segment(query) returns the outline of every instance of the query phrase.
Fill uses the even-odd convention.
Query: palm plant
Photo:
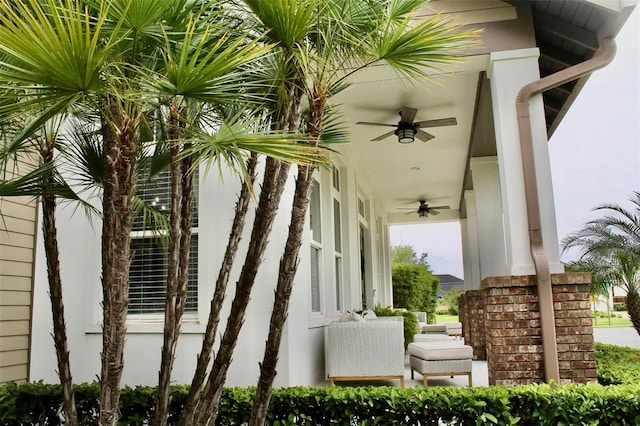
[[[435,19],[411,26],[411,12],[425,3],[421,1],[333,1],[303,0],[299,1],[245,1],[246,7],[243,12],[247,20],[253,19],[269,41],[276,43],[276,51],[270,64],[276,83],[271,115],[275,128],[291,131],[304,128],[311,145],[317,145],[322,136],[329,97],[347,87],[349,77],[360,69],[382,62],[388,63],[403,75],[414,78],[427,77],[426,70],[453,60],[452,54],[476,34],[468,32],[457,32],[454,27]],[[195,413],[191,415],[192,407],[188,399],[181,424],[212,422],[216,416],[221,389],[242,322],[257,269],[288,172],[288,166],[268,161],[265,169],[264,182],[255,220],[250,246],[238,284],[226,330],[202,396],[195,396]],[[264,422],[292,285],[298,262],[298,254],[315,166],[299,166],[288,238],[282,259],[265,355],[262,363],[257,395],[254,401],[251,424],[260,424]],[[197,393],[201,382],[193,381],[191,392]],[[302,110],[303,103],[309,106]]]
[[[623,288],[627,293],[627,308],[634,328],[640,335],[640,192],[635,192],[630,199],[633,209],[628,209],[616,204],[604,204],[597,207],[593,210],[606,212],[606,216],[587,222],[582,229],[564,238],[562,242],[564,251],[575,247],[581,250],[581,259],[600,265],[599,273],[604,275],[611,284]]]
[[[245,43],[243,31],[221,39],[220,2],[211,1],[135,0],[20,0],[0,3],[0,86],[4,99],[0,107],[0,125],[21,124],[3,144],[3,158],[19,151],[52,118],[62,114],[79,114],[101,132],[102,174],[100,181],[102,225],[103,350],[101,360],[100,424],[116,424],[127,317],[131,228],[136,202],[134,196],[137,171],[143,144],[154,142],[152,112],[165,105],[168,110],[167,137],[173,156],[176,209],[171,220],[176,237],[189,202],[190,156],[180,154],[185,146],[202,144],[211,159],[241,163],[248,149],[302,162],[319,158],[318,151],[295,146],[291,141],[269,136],[263,146],[259,136],[247,134],[256,129],[231,123],[224,126],[223,136],[208,134],[190,120],[198,114],[187,114],[191,105],[185,98],[194,98],[203,103],[214,104],[235,99],[241,82],[234,73],[243,64],[263,54],[269,48],[253,43]],[[175,261],[168,296],[169,316],[167,320],[169,337],[165,342],[161,379],[169,376],[180,320],[181,286],[177,285],[187,254],[184,245],[188,238],[173,238]],[[65,395],[65,412],[72,419],[72,395]],[[53,140],[47,139],[45,158],[58,149]],[[31,174],[44,174],[43,184],[51,186],[51,176],[45,173],[54,166]],[[58,357],[68,364],[68,355],[62,348]],[[70,380],[62,377],[67,368],[61,370],[61,379],[70,390]],[[57,328],[64,328],[64,321],[54,320]],[[242,50],[236,40],[242,40]]]

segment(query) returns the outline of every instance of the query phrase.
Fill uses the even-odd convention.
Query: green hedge
[[[481,424],[556,425],[565,424],[640,425],[640,385],[603,386],[598,384],[560,386],[554,389],[547,385],[534,385],[510,387],[473,388],[451,387],[402,389],[391,387],[303,387],[283,388],[275,390],[271,401],[268,425],[426,425],[439,424],[474,425]],[[0,386],[0,423],[4,425],[60,425],[56,414],[59,404],[59,386],[39,383],[17,385],[11,384]],[[149,387],[124,388],[121,404],[121,425],[145,425],[150,420],[154,389]],[[241,425],[248,421],[254,388],[226,388],[223,393],[218,425]],[[76,387],[76,399],[82,424],[92,425],[97,423],[98,384],[84,384]],[[184,386],[176,386],[171,390],[170,423],[174,425],[188,391]]]
[[[595,346],[598,382],[604,385],[640,383],[640,349],[635,349],[600,343],[596,342]]]

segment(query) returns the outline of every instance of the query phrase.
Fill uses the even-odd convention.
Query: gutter
[[[523,86],[516,98],[516,105],[518,126],[524,178],[524,186],[528,221],[530,248],[535,268],[537,287],[539,299],[543,354],[546,382],[554,381],[559,383],[560,379],[551,279],[549,262],[544,252],[540,208],[538,193],[529,106],[530,98],[545,91],[590,74],[594,71],[607,65],[615,58],[616,48],[615,42],[611,39],[600,40],[600,47],[594,56],[588,60]]]

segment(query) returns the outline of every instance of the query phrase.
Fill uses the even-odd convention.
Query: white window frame
[[[310,271],[310,313],[311,317],[318,317],[323,316],[325,304],[324,297],[324,268],[325,264],[324,259],[323,241],[325,241],[323,229],[323,207],[322,192],[323,186],[318,178],[314,177],[312,184],[311,194],[309,202],[309,213],[310,247],[309,251]],[[312,271],[314,267],[311,263],[315,260],[317,261],[316,272],[316,279],[314,283]],[[317,201],[318,205],[314,212],[314,192],[317,187]],[[314,300],[314,289],[317,285],[317,294],[318,300]],[[314,218],[315,213],[319,216],[317,222]],[[317,251],[317,255],[314,259],[313,251]],[[314,302],[317,302],[317,310],[316,308]],[[317,239],[318,235],[321,238]]]
[[[342,213],[343,209],[341,195],[341,171],[335,164],[332,168],[331,203],[331,212],[333,235],[333,271],[334,307],[337,312],[343,312],[345,308],[344,305],[344,263],[343,259],[344,253],[344,238]],[[338,210],[336,213],[336,205]]]

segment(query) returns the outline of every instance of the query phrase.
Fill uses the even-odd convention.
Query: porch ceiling
[[[494,135],[489,95],[484,78],[489,52],[537,46],[541,52],[539,63],[541,76],[546,76],[592,57],[597,46],[597,36],[614,37],[638,1],[634,0],[565,0],[471,1],[457,0],[432,2],[424,14],[453,13],[472,27],[486,26],[484,46],[471,52],[468,62],[446,74],[434,75],[434,81],[417,86],[399,79],[384,67],[377,67],[362,74],[349,90],[332,101],[339,105],[351,130],[352,143],[346,148],[355,157],[359,183],[373,190],[380,208],[387,212],[389,224],[433,222],[460,219],[461,195],[465,189],[473,189],[467,163],[471,156],[495,155]],[[398,110],[405,106],[417,109],[416,121],[455,117],[458,125],[426,129],[436,138],[425,143],[418,140],[406,145],[398,144],[395,134],[381,141],[370,141],[393,128],[359,125],[354,124],[361,121],[395,124],[399,121]],[[586,77],[547,92],[543,96],[549,136],[553,133],[586,81]],[[425,199],[432,206],[450,206],[451,210],[441,211],[439,215],[420,219],[416,213],[419,199]]]
[[[419,222],[416,212],[420,199],[425,199],[432,206],[450,206],[452,211],[442,211],[438,218],[458,219],[457,208],[465,170],[479,74],[476,70],[449,75],[434,76],[435,81],[418,87],[397,79],[386,79],[381,75],[368,75],[368,81],[356,83],[337,101],[342,107],[351,129],[351,152],[356,159],[360,179],[366,181],[366,186],[374,189],[377,197],[382,201],[393,222]],[[458,125],[425,129],[436,137],[428,142],[416,140],[409,144],[398,144],[397,136],[392,135],[381,141],[371,140],[393,129],[382,127],[354,124],[361,121],[395,124],[399,121],[398,110],[404,106],[417,109],[416,121],[455,117]]]

